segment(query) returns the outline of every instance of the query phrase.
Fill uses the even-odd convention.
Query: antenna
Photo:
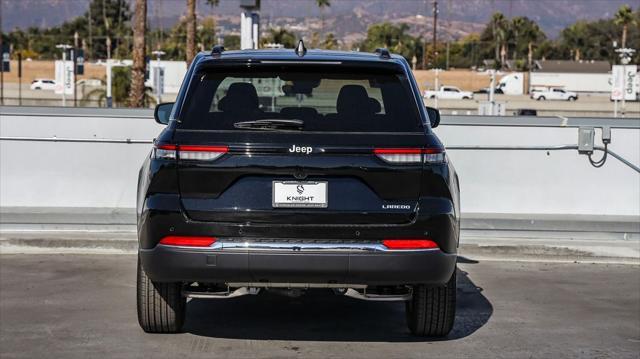
[[[300,57],[306,56],[305,55],[307,51],[306,47],[305,47],[302,39],[300,39],[298,44],[295,49],[295,53]]]

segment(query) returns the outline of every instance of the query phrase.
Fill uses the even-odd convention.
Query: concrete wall
[[[585,156],[579,156],[576,151],[506,151],[448,150],[449,154],[458,171],[461,183],[463,212],[472,213],[615,215],[640,215],[640,175],[611,157],[603,168],[597,169],[590,166]],[[134,208],[138,169],[151,149],[151,144],[118,144],[0,141],[0,207],[103,207]],[[153,139],[162,128],[150,118],[151,112],[124,111],[120,115],[129,117],[105,117],[110,113],[93,109],[94,115],[77,112],[74,117],[33,112],[28,115],[0,114],[0,136],[132,139]],[[577,144],[577,128],[555,128],[460,126],[446,125],[446,116],[443,125],[435,130],[447,146],[468,145],[543,145]],[[634,163],[640,163],[640,130],[614,130],[612,149]]]

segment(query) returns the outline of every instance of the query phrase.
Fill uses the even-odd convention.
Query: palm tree
[[[513,56],[513,60],[518,60],[518,52],[521,38],[525,29],[528,25],[528,18],[519,16],[512,19],[511,22],[512,38],[514,42]]]
[[[131,107],[142,107],[144,98],[144,82],[146,62],[145,61],[145,50],[146,46],[145,41],[146,24],[147,0],[136,0],[135,7],[135,19],[133,29],[133,63],[132,67],[130,97],[129,102]]]
[[[321,35],[324,36],[324,9],[331,6],[330,1],[331,0],[316,0],[316,3],[319,8],[320,8],[321,12]]]
[[[493,38],[496,43],[495,46],[495,59],[496,63],[500,62],[501,66],[504,62],[506,53],[505,44],[507,36],[508,26],[508,22],[504,15],[499,12],[493,14],[491,19]]]
[[[196,6],[196,0],[187,0],[187,12],[186,41],[186,58],[187,66],[189,66],[196,54],[196,29],[197,25]],[[219,4],[219,0],[206,0],[206,3],[211,6],[216,6]]]
[[[541,42],[545,40],[546,36],[540,28],[536,22],[531,21],[529,25],[525,29],[522,35],[527,42],[527,48],[528,52],[527,57],[527,67],[530,71],[532,68],[533,45]]]
[[[196,0],[187,0],[186,30],[186,58],[187,66],[189,66],[195,56],[196,52],[195,36],[196,28]]]
[[[533,45],[539,43],[545,39],[546,37],[536,22],[531,20],[527,17],[515,17],[511,23],[514,41],[515,41],[513,60],[518,60],[518,54],[523,53],[526,47],[528,60],[527,63],[528,68],[531,69],[532,63],[532,59]]]
[[[632,10],[629,5],[622,5],[618,10],[615,15],[615,19],[614,21],[616,25],[622,25],[622,32],[621,47],[624,48],[626,47],[626,43],[628,28],[629,25],[635,23]]]

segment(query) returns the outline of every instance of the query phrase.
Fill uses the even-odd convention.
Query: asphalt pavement
[[[293,357],[316,358],[425,358],[434,357],[459,358],[640,358],[640,267],[636,265],[482,261],[462,258],[459,267],[457,316],[453,332],[446,338],[438,340],[411,336],[406,328],[403,303],[364,302],[320,291],[298,298],[264,294],[227,300],[193,300],[189,302],[185,333],[171,335],[147,335],[138,327],[135,306],[135,255],[123,254],[80,255],[55,253],[0,255],[0,358],[57,358],[134,357],[165,358],[188,357],[226,358],[284,358]]]

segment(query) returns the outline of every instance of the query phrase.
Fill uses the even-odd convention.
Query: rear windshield
[[[179,129],[246,131],[253,128],[238,128],[237,122],[264,120],[295,120],[303,125],[297,130],[307,131],[401,132],[414,132],[423,130],[415,99],[411,91],[407,77],[403,74],[385,73],[378,69],[369,71],[355,70],[351,72],[338,72],[332,67],[324,67],[313,70],[306,67],[286,67],[280,66],[272,69],[256,68],[219,72],[210,71],[198,73],[189,91],[180,119]]]

